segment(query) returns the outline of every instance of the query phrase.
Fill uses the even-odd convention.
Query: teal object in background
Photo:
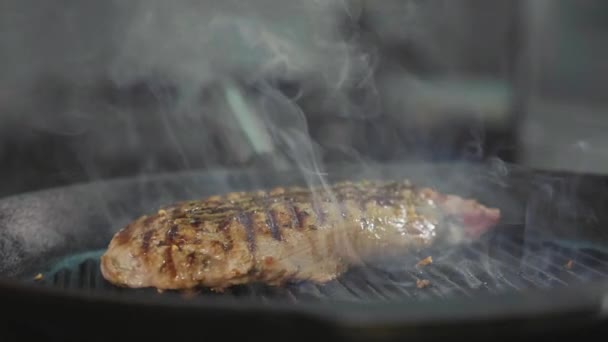
[[[600,0],[578,1],[552,0],[527,1],[527,20],[526,25],[529,29],[526,52],[528,58],[524,64],[522,86],[525,90],[524,121],[520,135],[524,153],[523,163],[534,167],[603,173],[608,172],[608,140],[606,132],[608,128],[608,99],[606,88],[608,81],[608,8],[608,2]]]

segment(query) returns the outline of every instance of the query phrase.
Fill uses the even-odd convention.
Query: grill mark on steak
[[[240,211],[237,218],[238,222],[242,225],[245,230],[247,238],[247,243],[249,251],[254,255],[256,247],[255,240],[255,234],[253,224],[252,212],[248,212]]]
[[[166,236],[167,244],[171,245],[174,241],[176,236],[177,236],[178,226],[176,225],[172,225],[170,229],[167,232]]]
[[[298,215],[298,212],[293,203],[291,200],[286,198],[284,202],[284,208],[287,210],[292,223],[291,222],[291,227],[294,229],[301,229],[302,227],[302,223]]]
[[[141,248],[144,255],[147,254],[148,251],[150,246],[150,241],[154,233],[154,230],[150,229],[143,234],[142,240],[142,244]]]
[[[170,229],[166,232],[166,242],[167,246],[165,252],[164,268],[168,270],[170,277],[175,278],[176,276],[176,267],[173,258],[173,251],[174,241],[177,234],[178,229],[178,225],[172,225]]]
[[[278,219],[277,218],[277,212],[273,209],[267,209],[269,210],[265,210],[265,212],[267,217],[266,222],[270,229],[272,236],[275,240],[280,241],[282,240],[282,236],[279,225],[277,223]]]
[[[269,230],[271,235],[275,240],[280,241],[282,240],[282,235],[280,231],[280,228],[277,223],[278,222],[275,210],[271,208],[274,201],[274,199],[270,197],[268,192],[262,192],[259,196],[254,198],[253,201],[254,205],[259,206],[263,212],[265,216],[265,222],[266,226]]]
[[[297,206],[293,205],[292,206],[295,215],[294,216],[297,224],[297,228],[301,230],[304,228],[305,219],[310,215],[305,211],[301,211]]]

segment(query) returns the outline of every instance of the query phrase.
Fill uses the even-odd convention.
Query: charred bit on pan
[[[416,267],[423,267],[428,265],[432,263],[433,261],[432,256],[429,256],[419,261],[416,265]]]
[[[422,289],[427,287],[431,284],[429,280],[423,279],[417,279],[416,282],[416,286],[418,289]]]

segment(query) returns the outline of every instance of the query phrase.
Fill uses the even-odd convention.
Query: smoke
[[[88,179],[120,174],[109,169],[134,164],[129,173],[146,175],[161,168],[178,169],[207,168],[217,166],[249,166],[258,162],[266,169],[296,168],[308,184],[327,186],[325,161],[330,149],[365,166],[372,155],[383,155],[385,159],[407,159],[421,149],[434,155],[450,154],[434,147],[436,140],[449,147],[454,137],[429,134],[426,129],[443,121],[449,124],[461,113],[476,118],[487,112],[500,112],[506,108],[505,95],[499,91],[480,98],[458,90],[464,78],[454,77],[455,71],[469,63],[466,45],[449,39],[471,37],[471,29],[462,24],[470,17],[470,8],[445,1],[413,1],[373,4],[339,0],[290,2],[265,0],[253,1],[128,1],[110,1],[97,5],[70,3],[60,10],[51,6],[38,8],[26,1],[7,7],[6,61],[19,67],[9,74],[6,88],[28,90],[49,101],[28,101],[14,113],[16,121],[37,132],[45,132],[69,141],[72,156]],[[484,156],[485,133],[482,127],[466,128],[465,143],[457,143],[458,154],[477,161]],[[397,44],[412,45],[411,64],[404,64],[382,49]],[[37,18],[44,22],[18,34],[30,19]],[[475,39],[501,42],[488,33]],[[466,85],[482,89],[486,84],[477,80]],[[47,38],[39,50],[35,48],[43,32]],[[328,127],[326,135],[310,127]],[[49,94],[49,83],[58,91]],[[366,126],[378,125],[375,133]],[[445,72],[446,79],[437,76],[437,72]],[[48,58],[38,57],[48,49]]]
[[[409,159],[420,152],[433,155],[451,155],[434,146],[436,141],[448,147],[454,137],[429,134],[427,128],[447,121],[449,126],[461,113],[476,118],[487,112],[501,112],[507,105],[500,91],[480,99],[460,90],[462,78],[454,77],[455,71],[469,63],[468,46],[457,43],[473,35],[466,25],[469,7],[445,1],[391,1],[380,5],[341,0],[286,2],[263,0],[253,2],[200,0],[142,1],[69,4],[61,9],[50,6],[37,7],[26,1],[7,6],[5,38],[6,63],[18,66],[5,81],[8,89],[24,89],[23,94],[36,94],[35,101],[24,101],[13,113],[16,121],[34,131],[62,137],[70,145],[69,157],[76,160],[78,171],[90,179],[127,174],[147,175],[160,169],[190,169],[223,166],[260,166],[268,170],[292,168],[299,171],[308,185],[327,187],[325,160],[332,159],[330,150],[365,167],[377,154],[387,159]],[[457,152],[469,159],[482,159],[485,135],[482,127],[466,128],[465,143],[455,143]],[[412,47],[407,65],[382,49],[399,44]],[[489,34],[476,36],[477,40],[502,42]],[[73,171],[59,165],[60,171],[70,178]],[[329,191],[314,200],[334,199]],[[34,17],[43,22],[25,30]],[[469,82],[468,87],[484,88],[485,83]],[[496,178],[504,176],[497,160]],[[47,39],[37,48],[42,32]],[[437,76],[437,72],[445,73],[447,80]],[[377,131],[370,133],[371,125],[377,125]],[[48,50],[47,58],[39,57]]]
[[[277,148],[268,135],[282,125],[263,118],[269,99],[260,100],[260,86],[283,92],[286,81],[295,84],[295,94],[284,94],[280,101],[295,102],[305,96],[315,97],[315,102],[331,111],[355,114],[355,108],[347,97],[347,89],[363,87],[369,80],[372,69],[368,54],[363,53],[339,23],[357,21],[358,7],[343,1],[320,1],[290,3],[264,0],[251,3],[236,1],[149,1],[89,3],[65,3],[66,7],[39,6],[27,1],[7,5],[1,19],[6,29],[2,31],[2,65],[10,65],[2,79],[3,121],[8,136],[15,126],[34,131],[35,139],[40,135],[62,136],[71,145],[80,165],[91,178],[102,176],[103,162],[136,159],[142,169],[130,171],[138,173],[166,164],[171,168],[187,168],[246,163],[260,154],[275,152]],[[300,108],[279,115],[281,122],[303,122]]]
[[[40,158],[57,166],[52,170],[70,182],[74,173],[90,178],[150,173],[167,170],[249,165],[259,160],[281,167],[306,159],[296,155],[285,142],[287,135],[306,137],[320,168],[322,159],[356,161],[408,159],[425,156],[467,155],[470,160],[483,156],[484,130],[475,126],[464,144],[453,134],[434,134],[429,131],[456,120],[484,117],[485,113],[504,113],[506,97],[500,90],[480,98],[457,89],[484,88],[487,84],[475,82],[462,86],[457,71],[470,69],[469,64],[481,64],[504,53],[504,40],[499,30],[506,25],[502,17],[491,17],[497,23],[474,35],[477,46],[472,46],[470,21],[477,17],[474,2],[456,5],[448,1],[391,1],[376,3],[340,0],[287,3],[274,0],[243,1],[147,1],[65,2],[62,7],[27,1],[5,1],[1,12],[0,61],[3,66],[1,115],[3,135],[20,141],[21,146],[51,145],[40,140],[58,140],[57,145],[68,146],[64,152],[42,153]]]
[[[185,166],[190,167],[184,145],[206,146],[194,131],[190,139],[183,139],[189,130],[178,124],[185,119],[201,121],[192,128],[199,131],[210,123],[223,151],[243,162],[250,157],[269,156],[269,162],[263,166],[267,169],[290,167],[299,171],[308,185],[328,188],[320,147],[310,136],[308,120],[297,100],[303,96],[310,96],[305,87],[320,89],[326,95],[316,94],[316,102],[333,104],[345,117],[364,117],[372,113],[357,113],[348,93],[353,89],[374,89],[372,76],[373,70],[371,56],[362,50],[353,37],[348,37],[339,21],[357,21],[357,9],[343,1],[320,1],[280,3],[266,0],[247,3],[240,1],[187,1],[169,2],[157,0],[137,2],[118,53],[112,61],[110,72],[113,83],[127,85],[156,78],[168,81],[175,89],[175,105],[162,114],[166,135],[179,153]],[[280,83],[295,80],[298,85],[295,94],[286,94]],[[336,236],[333,244],[348,250],[350,242],[345,236]],[[315,197],[313,201],[323,201],[328,197],[335,201],[330,191]],[[208,159],[211,155],[200,151],[198,158]],[[204,89],[213,89],[201,97]],[[198,110],[203,102],[204,112]],[[173,127],[168,121],[179,123]]]
[[[486,143],[488,136],[482,121],[500,127],[510,113],[512,97],[507,81],[508,28],[511,1],[401,1],[361,2],[341,0],[287,2],[274,0],[240,1],[184,0],[94,1],[66,2],[64,7],[21,0],[0,5],[0,64],[13,66],[3,69],[0,93],[3,125],[1,134],[11,137],[14,125],[27,127],[31,140],[40,135],[58,137],[70,147],[67,157],[50,153],[42,156],[56,165],[63,178],[74,180],[73,173],[80,173],[89,179],[124,173],[144,175],[164,169],[191,169],[221,166],[246,167],[255,165],[269,171],[295,168],[308,185],[328,189],[328,169],[324,162],[337,154],[356,163],[361,173],[373,178],[372,159],[409,160],[424,156],[479,161],[487,157]],[[427,169],[419,178],[431,184],[455,185],[479,178],[502,189],[509,187],[508,178],[515,168],[494,155],[482,175],[457,174],[447,179]],[[541,204],[559,201],[561,211],[583,212],[566,197],[556,195],[556,185],[538,193],[529,205],[526,226],[545,230],[536,213]],[[333,243],[343,250],[353,248],[345,236],[338,235]],[[312,200],[336,202],[331,192],[326,191]],[[576,152],[591,149],[584,140],[571,149]],[[228,180],[218,178],[218,189],[231,190]],[[64,166],[66,158],[76,159],[75,170]],[[492,201],[492,189],[481,189],[481,194]],[[428,128],[448,126],[439,135]],[[464,191],[472,190],[475,184],[465,184]],[[99,199],[100,207],[108,205],[103,197]],[[465,136],[454,136],[459,127]],[[480,280],[467,278],[472,286]],[[443,262],[451,264],[449,252]],[[487,273],[495,274],[486,264]],[[193,189],[192,198],[200,195]]]
[[[303,96],[309,96],[306,86],[322,89],[327,95],[316,94],[316,100],[321,103],[332,103],[348,117],[369,115],[365,113],[355,113],[348,91],[358,88],[373,89],[371,57],[337,24],[342,20],[357,21],[357,9],[343,1],[282,3],[266,0],[248,4],[238,1],[213,2],[201,1],[140,1],[135,7],[118,54],[112,61],[110,74],[117,85],[131,84],[157,76],[173,85],[176,95],[175,105],[162,114],[166,135],[179,153],[185,166],[190,167],[188,157],[194,154],[183,151],[184,146],[206,146],[206,142],[193,131],[191,139],[183,139],[189,130],[179,123],[185,119],[196,121],[192,129],[199,131],[211,123],[214,132],[204,132],[218,137],[222,152],[244,163],[249,158],[263,158],[265,170],[291,168],[299,171],[309,186],[320,185],[328,189],[321,148],[311,136],[307,117],[298,101]],[[285,92],[281,84],[295,79],[299,86],[290,94]],[[202,151],[193,158],[210,159],[213,154]],[[313,200],[321,201],[332,193],[327,192]],[[345,243],[347,239],[339,238],[337,243]],[[204,89],[213,89],[202,96]]]
[[[277,5],[277,1],[263,0],[250,3],[235,1],[181,1],[169,3],[162,1],[140,1],[135,3],[120,51],[112,66],[112,76],[118,82],[130,82],[159,73],[178,81],[179,86],[196,87],[234,75],[257,77],[279,76],[286,79],[313,73],[322,77],[326,84],[337,87],[347,83],[352,71],[360,67],[354,65],[350,48],[337,31],[336,22],[339,9],[346,5],[342,0],[302,2]]]

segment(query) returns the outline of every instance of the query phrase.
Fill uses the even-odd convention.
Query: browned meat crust
[[[375,255],[406,251],[410,248],[428,246],[446,229],[441,224],[446,217],[458,218],[462,225],[463,236],[475,237],[498,221],[499,210],[487,208],[474,201],[443,195],[429,189],[417,189],[408,182],[364,182],[339,182],[329,189],[277,188],[267,191],[230,193],[223,196],[213,196],[197,201],[182,202],[161,209],[155,214],[141,217],[116,233],[101,260],[101,272],[107,280],[119,286],[134,287],[155,287],[159,289],[189,289],[201,286],[219,289],[255,281],[277,286],[292,280],[310,280],[316,282],[327,282],[337,277],[349,267]]]

